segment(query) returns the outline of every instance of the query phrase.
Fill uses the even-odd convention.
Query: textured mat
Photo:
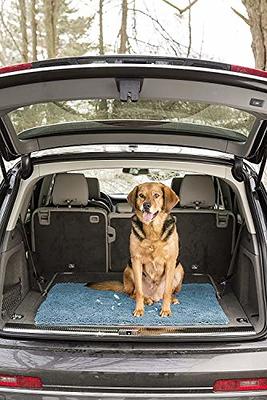
[[[164,318],[159,317],[159,312],[161,308],[161,303],[156,303],[150,306],[145,306],[145,316],[137,318],[132,316],[135,304],[134,300],[124,294],[111,291],[101,291],[87,288],[81,283],[57,283],[49,292],[46,298],[39,308],[36,315],[35,320],[36,325],[54,326],[58,325],[62,326],[93,325],[140,325],[144,326],[205,325],[226,325],[229,321],[223,310],[217,300],[213,286],[209,284],[184,284],[181,292],[178,297],[181,303],[176,305],[171,306],[173,316]]]

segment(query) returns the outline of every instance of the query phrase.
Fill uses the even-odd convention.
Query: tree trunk
[[[37,60],[37,30],[36,11],[36,0],[31,0],[31,24],[32,42],[32,60],[35,61]]]
[[[126,0],[122,0],[122,4],[121,6],[122,12],[120,34],[120,45],[118,51],[119,54],[124,54],[127,52],[128,38],[127,31],[127,27],[128,7],[128,1]]]
[[[26,7],[25,0],[19,0],[20,20],[20,25],[22,40],[21,49],[22,61],[24,62],[28,62],[28,45],[27,26]]]
[[[267,0],[241,0],[246,8],[249,19],[248,21],[250,28],[252,36],[252,48],[255,59],[255,66],[260,69],[267,70]]]
[[[102,55],[104,54],[104,43],[103,26],[103,6],[104,0],[99,0],[99,54]]]
[[[60,0],[44,0],[45,23],[46,35],[46,45],[48,58],[55,58],[57,54],[57,44],[58,40],[57,35],[57,27],[58,11],[60,3]]]

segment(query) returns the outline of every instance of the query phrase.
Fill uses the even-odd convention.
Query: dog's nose
[[[151,207],[151,203],[147,202],[144,202],[143,205],[143,207],[145,211],[149,211],[150,207]]]

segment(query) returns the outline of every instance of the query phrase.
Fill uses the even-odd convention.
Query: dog
[[[179,304],[179,300],[175,296],[181,289],[184,275],[184,271],[179,259],[179,239],[176,227],[175,219],[170,213],[173,207],[179,202],[179,198],[173,190],[162,183],[151,182],[141,184],[135,187],[129,194],[127,198],[134,211],[130,237],[130,260],[123,273],[123,283],[119,282],[105,282],[86,285],[90,287],[101,290],[113,290],[126,293],[135,299],[136,305],[133,314],[136,318],[144,315],[144,305],[150,305],[163,299],[160,317],[166,317],[171,316],[171,304]]]

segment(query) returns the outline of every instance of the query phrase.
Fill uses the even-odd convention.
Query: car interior
[[[85,174],[80,171],[73,171],[48,174],[38,179],[24,202],[25,211],[21,211],[15,227],[6,237],[4,255],[1,262],[1,270],[4,275],[2,306],[2,316],[6,330],[35,328],[35,316],[39,307],[45,300],[48,293],[57,283],[72,282],[90,282],[110,280],[122,280],[122,273],[129,259],[129,238],[133,211],[126,198],[127,193],[119,194],[105,193],[100,180],[91,174],[89,169]],[[243,208],[233,186],[225,179],[207,174],[189,173],[177,174],[168,182],[181,200],[172,211],[175,218],[180,240],[180,259],[185,270],[185,283],[211,283],[216,293],[216,297],[229,321],[229,324],[204,326],[184,327],[184,332],[207,332],[224,334],[225,332],[249,334],[259,331],[262,321],[258,290],[257,253],[257,245],[247,226]]]

